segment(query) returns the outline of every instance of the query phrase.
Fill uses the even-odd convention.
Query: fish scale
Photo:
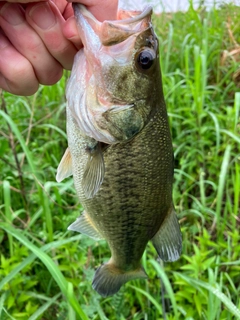
[[[133,279],[148,277],[141,265],[141,258],[148,242],[151,240],[160,258],[167,262],[177,260],[181,252],[181,233],[172,200],[173,168],[173,150],[162,88],[158,49],[158,43],[150,21],[151,9],[147,8],[143,12],[119,13],[119,16],[131,16],[126,20],[109,22],[109,47],[107,35],[102,36],[105,44],[101,44],[101,24],[83,6],[74,4],[74,10],[84,48],[75,58],[71,77],[67,86],[67,126],[68,148],[58,168],[57,180],[60,181],[72,173],[77,193],[85,211],[68,229],[81,232],[95,239],[106,239],[111,252],[111,259],[97,269],[93,281],[93,288],[103,296],[109,296],[117,292],[123,284]],[[94,45],[86,40],[95,31]],[[81,69],[79,63],[84,63],[88,71]],[[114,41],[114,27],[117,31],[117,37]],[[107,30],[108,23],[106,20],[103,27]],[[86,90],[91,80],[91,90]],[[153,60],[147,66],[148,58]],[[126,31],[129,25],[131,32]],[[84,131],[84,127],[92,130]]]

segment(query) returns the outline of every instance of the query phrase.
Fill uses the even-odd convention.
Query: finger
[[[68,4],[65,0],[48,0],[54,3],[60,12],[62,15],[65,9]]]
[[[48,1],[52,1],[58,8],[60,12],[66,21],[70,16],[72,16],[73,15],[73,11],[71,3],[69,3],[65,0],[50,0]],[[68,8],[70,13],[71,11],[71,14],[67,16],[66,16],[65,12],[68,11]]]
[[[113,20],[117,19],[117,14],[118,0],[106,0],[102,1],[96,0],[74,0],[74,2],[78,2],[83,4],[87,6],[89,10],[99,21],[109,20]],[[71,12],[73,15],[70,8],[66,8],[66,12],[67,10],[71,11],[69,13],[70,17],[66,22],[63,28],[63,32],[66,38],[73,42],[78,49],[82,48],[82,43],[79,37],[77,26],[75,20],[73,16],[71,18]],[[71,2],[70,0],[67,1]]]
[[[38,81],[33,70],[32,66],[29,61],[25,58],[14,48],[10,42],[6,37],[0,29],[0,82],[0,88],[1,88],[11,93],[19,95],[31,95],[35,93],[38,89]]]
[[[34,69],[37,78],[41,84],[50,85],[55,83],[61,78],[62,74],[62,67],[51,55],[46,48],[41,39],[38,35],[31,27],[27,22],[25,17],[25,13],[23,9],[19,4],[15,4],[5,3],[2,7],[0,6],[0,24],[5,34],[8,38],[12,44],[32,65]],[[54,20],[54,16],[52,21],[46,17],[46,23],[51,24]]]
[[[64,19],[66,20],[73,16],[74,16],[74,14],[73,10],[72,5],[71,3],[67,3],[67,6],[66,6],[64,11],[63,14]]]
[[[100,21],[109,20],[113,20],[117,19],[118,0],[70,0],[66,0],[69,2],[78,2],[86,6],[93,15]]]
[[[64,36],[72,42],[73,42],[75,46],[79,49],[82,47],[82,43],[80,38],[79,35],[77,28],[76,21],[74,17],[70,17],[66,22],[63,28],[63,30]]]
[[[26,9],[26,17],[28,22],[31,26],[37,33],[40,37],[48,50],[55,59],[60,62],[63,67],[70,70],[72,66],[74,56],[77,51],[74,45],[68,40],[67,40],[63,34],[62,28],[65,21],[57,7],[53,2],[49,1],[48,3],[44,3],[32,4],[28,5]]]

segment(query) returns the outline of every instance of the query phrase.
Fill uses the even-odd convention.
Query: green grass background
[[[195,11],[191,6],[187,13],[164,14],[154,17],[154,25],[160,41],[164,92],[167,104],[175,154],[175,179],[173,195],[183,234],[183,254],[177,262],[163,264],[158,261],[153,246],[149,244],[143,257],[143,265],[149,276],[149,281],[133,281],[126,284],[117,295],[109,298],[102,298],[90,287],[95,268],[109,259],[109,251],[105,242],[96,242],[82,235],[66,231],[68,225],[74,221],[82,209],[76,196],[72,178],[60,183],[55,182],[56,169],[67,145],[65,129],[65,89],[67,73],[56,86],[42,88],[32,97],[19,97],[3,92],[0,100],[0,319],[32,320],[117,319],[135,319],[153,320],[157,319],[212,320],[240,319],[240,217],[239,210],[240,162],[239,114],[240,102],[240,49],[240,8],[228,5],[218,10],[214,9],[208,12],[201,8]]]

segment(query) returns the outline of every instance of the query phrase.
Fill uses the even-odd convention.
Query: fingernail
[[[52,11],[48,3],[42,3],[40,4],[34,5],[32,9],[30,10],[29,15],[35,24],[40,28],[44,30],[51,28],[56,22],[55,16]]]
[[[9,23],[13,25],[17,25],[22,23],[24,20],[24,14],[22,8],[17,4],[6,3],[1,9],[0,11],[0,15]]]

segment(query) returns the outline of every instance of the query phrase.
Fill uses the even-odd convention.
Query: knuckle
[[[36,93],[39,87],[39,85],[38,84],[34,85],[30,83],[29,84],[29,85],[24,87],[20,87],[17,85],[12,85],[14,84],[9,85],[12,94],[26,96],[30,96]]]
[[[35,93],[38,89],[39,84],[36,78],[33,70],[29,62],[27,61],[22,61],[21,64],[15,63],[17,64],[12,65],[10,74],[11,75],[6,77],[6,82],[8,86],[10,92],[17,95],[31,95]]]
[[[52,85],[56,83],[61,79],[63,72],[62,66],[61,68],[60,65],[57,67],[53,68],[50,70],[46,70],[46,73],[40,77],[38,78],[40,83],[44,85]]]

